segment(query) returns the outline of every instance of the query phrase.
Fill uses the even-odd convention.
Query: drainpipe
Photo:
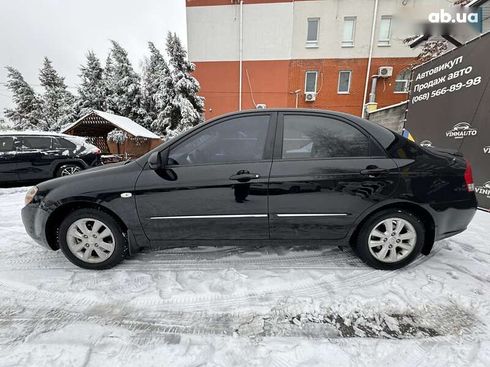
[[[369,77],[371,66],[372,57],[374,41],[375,31],[376,27],[377,17],[378,4],[379,0],[375,0],[374,8],[373,13],[373,19],[371,33],[370,47],[369,52],[368,63],[366,73],[365,85],[363,98],[362,103],[362,113],[361,115],[363,119],[365,116],[365,109],[366,105],[365,103],[367,95],[368,85],[369,81]]]
[[[373,75],[372,78],[372,82],[371,91],[369,95],[369,103],[375,103],[376,101],[376,89],[378,77],[378,75]]]
[[[240,0],[240,13],[239,18],[240,16],[239,25],[239,97],[238,106],[239,111],[243,110],[242,109],[242,87],[243,65],[243,0]]]

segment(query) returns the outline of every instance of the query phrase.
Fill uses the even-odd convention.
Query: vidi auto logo
[[[432,142],[429,140],[422,140],[424,141],[420,142],[420,146],[425,147],[430,147],[432,146]]]
[[[466,122],[462,122],[455,124],[453,128],[447,131],[446,132],[446,136],[450,138],[461,139],[467,136],[473,136],[477,135],[477,130],[473,128],[472,128],[470,124]]]
[[[475,186],[475,192],[481,195],[485,195],[488,198],[490,198],[490,181],[488,181],[481,186]]]
[[[483,147],[483,150],[484,154],[490,154],[490,146],[487,146]]]

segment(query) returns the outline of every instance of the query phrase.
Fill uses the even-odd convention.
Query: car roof
[[[364,119],[358,116],[342,112],[324,109],[304,108],[267,108],[263,109],[249,109],[223,114],[215,117],[205,122],[211,122],[226,117],[233,116],[241,114],[260,114],[272,112],[275,113],[291,113],[320,114],[325,114],[339,116],[348,119],[357,123],[361,122],[362,123],[366,122],[372,124],[369,120]]]
[[[0,136],[38,136],[57,137],[72,138],[76,137],[76,136],[65,134],[58,133],[54,132],[38,131],[33,131],[29,130],[25,131],[19,130],[3,130],[5,131],[0,131]]]
[[[392,134],[396,134],[396,132],[374,122],[361,118],[361,117],[337,111],[321,109],[303,108],[273,108],[269,109],[251,109],[225,114],[206,121],[206,123],[215,121],[224,118],[240,115],[257,114],[270,112],[285,113],[289,112],[311,114],[321,114],[340,117],[350,121],[360,126],[373,136],[384,145],[388,141],[392,140]]]

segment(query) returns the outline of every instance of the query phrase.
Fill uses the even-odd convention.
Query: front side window
[[[1,153],[14,151],[15,150],[14,145],[14,138],[12,137],[0,137],[0,151]]]
[[[305,74],[305,92],[311,92],[316,93],[317,89],[317,80],[318,72],[316,71],[307,71]]]
[[[395,86],[394,91],[396,93],[408,93],[409,83],[411,73],[410,69],[405,69],[397,75],[395,82]]]
[[[355,28],[356,22],[356,17],[344,17],[343,32],[342,44],[341,42],[342,47],[353,47],[354,45]]]
[[[341,94],[348,94],[350,90],[351,75],[351,71],[340,71],[339,73],[338,88],[338,93]]]
[[[312,46],[316,46],[318,43],[319,23],[319,18],[308,18],[307,23],[307,39],[306,44]]]
[[[379,33],[378,46],[390,46],[392,20],[392,17],[390,16],[382,16],[380,24]]]
[[[22,149],[25,150],[46,149],[51,149],[51,137],[31,136],[25,136],[21,138],[22,142]]]
[[[181,143],[170,151],[168,165],[189,165],[212,164],[258,161],[263,159],[265,144],[269,123],[269,115],[256,115],[235,118],[217,124],[205,129]]]
[[[319,116],[291,115],[284,115],[284,125],[282,159],[334,158],[357,157],[364,157],[369,156],[369,139],[356,128],[342,121],[327,117]]]

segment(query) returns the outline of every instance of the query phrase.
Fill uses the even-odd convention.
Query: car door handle
[[[367,168],[360,171],[361,174],[363,175],[367,175],[370,177],[374,177],[388,173],[388,170],[384,168],[380,168],[375,166],[374,167],[368,166]]]
[[[240,182],[247,182],[251,180],[260,178],[260,175],[255,173],[238,173],[229,177],[230,180],[234,180]]]

